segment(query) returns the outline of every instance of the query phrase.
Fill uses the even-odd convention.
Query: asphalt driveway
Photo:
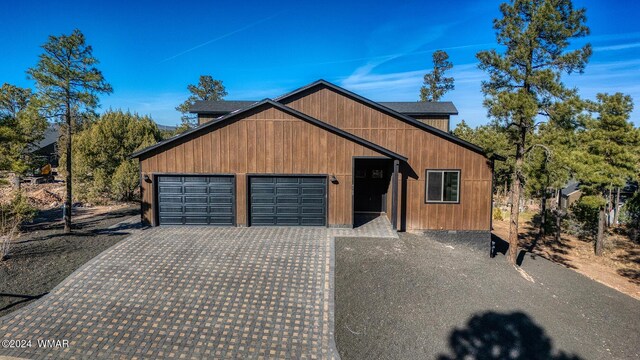
[[[48,295],[32,304],[0,319],[0,339],[20,341],[11,348],[0,348],[0,355],[34,358],[234,358],[331,358],[336,354],[333,342],[333,308],[332,239],[329,228],[229,228],[207,227],[161,227],[142,231],[121,242],[87,263],[58,286]],[[43,348],[37,340],[54,340]]]
[[[640,302],[568,269],[538,257],[525,257],[522,269],[527,273],[518,273],[501,254],[494,259],[488,258],[488,249],[479,250],[463,245],[405,233],[398,239],[337,238],[335,246],[336,260],[336,344],[342,359],[634,359],[640,359]]]

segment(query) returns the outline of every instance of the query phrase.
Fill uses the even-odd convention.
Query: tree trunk
[[[66,134],[66,175],[65,179],[66,183],[66,197],[64,207],[64,233],[70,233],[71,229],[72,191],[72,127],[70,103],[67,103],[65,119],[67,125]]]
[[[521,189],[520,172],[522,168],[525,150],[524,148],[526,133],[526,128],[520,128],[520,140],[516,145],[515,167],[513,175],[511,190],[511,208],[509,230],[509,237],[508,241],[509,245],[509,251],[508,258],[511,263],[515,265],[517,264],[518,249],[518,222],[520,209],[519,209],[521,193]]]
[[[617,187],[616,190],[614,213],[613,224],[615,226],[617,226],[618,222],[619,213],[620,199],[620,187]]]
[[[605,207],[601,206],[599,210],[598,223],[598,229],[596,241],[595,252],[596,256],[602,256],[603,252],[604,242],[604,229],[606,220],[605,217]]]
[[[541,206],[541,219],[539,231],[539,237],[542,238],[545,236],[546,214],[546,209],[547,193],[545,188],[542,193]]]
[[[21,177],[18,173],[14,173],[12,177],[11,175],[11,184],[12,188],[17,190],[20,191],[21,189]]]
[[[606,226],[609,227],[611,226],[611,220],[610,215],[612,208],[612,190],[610,186],[607,199],[607,205],[605,221]]]
[[[557,195],[556,216],[555,242],[560,242],[561,238],[561,224],[563,213],[564,215],[563,210],[560,205],[561,199],[561,191],[558,190]]]

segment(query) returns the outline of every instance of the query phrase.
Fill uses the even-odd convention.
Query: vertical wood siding
[[[213,127],[194,137],[187,137],[149,154],[141,159],[142,175],[165,173],[236,174],[237,225],[246,225],[247,183],[247,174],[310,174],[335,175],[338,180],[338,184],[329,183],[329,203],[328,224],[333,225],[347,225],[352,223],[352,196],[351,192],[353,156],[382,156],[379,153],[274,108],[267,108],[228,123],[220,128]],[[153,193],[152,183],[143,181],[143,218],[152,224],[154,218]]]
[[[446,132],[449,132],[450,128],[450,121],[449,116],[422,115],[420,116],[411,116],[414,118],[426,124]]]
[[[402,204],[402,195],[399,200],[399,207],[406,206],[406,211],[399,210],[400,215],[405,214],[405,218],[399,217],[399,227],[404,224],[407,230],[488,230],[490,226],[492,179],[491,163],[483,155],[416,127],[399,119],[385,114],[367,105],[326,88],[314,88],[289,101],[286,105],[407,157],[410,169],[402,174],[399,186],[400,194],[404,183],[406,183],[406,204]],[[461,169],[460,204],[425,204],[425,169]]]

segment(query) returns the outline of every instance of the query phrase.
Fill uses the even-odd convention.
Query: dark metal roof
[[[580,190],[580,183],[575,180],[569,180],[565,186],[565,187],[561,189],[561,196],[565,197],[579,190]],[[639,188],[639,184],[634,181],[628,180],[624,187],[620,188],[620,194],[632,194],[636,192]]]
[[[565,187],[561,189],[561,195],[564,197],[568,196],[569,194],[573,193],[578,190],[579,190],[580,183],[579,182],[574,180],[570,180]]]
[[[322,79],[293,91],[274,100],[281,102],[286,102],[286,100],[312,88],[319,86],[324,86],[344,95],[375,108],[388,115],[404,121],[416,127],[429,132],[453,142],[464,147],[482,154],[486,156],[486,151],[477,145],[470,143],[451,134],[424,123],[404,114],[354,93]],[[507,159],[502,156],[495,154],[489,158],[504,161]]]
[[[377,102],[380,104],[393,110],[406,115],[457,115],[458,111],[452,102],[417,102]],[[224,100],[222,101],[197,101],[189,109],[190,113],[211,114],[218,114],[222,115],[249,106],[256,101],[230,101]]]
[[[399,154],[340,129],[281,104],[270,99],[264,99],[240,110],[231,113],[187,131],[179,135],[170,138],[138,151],[130,155],[130,158],[138,158],[142,155],[148,152],[159,148],[178,140],[202,131],[211,127],[218,126],[225,122],[233,119],[249,111],[257,108],[261,106],[269,105],[291,115],[313,124],[328,131],[348,139],[366,147],[395,159],[401,160],[407,162],[407,158]]]
[[[413,102],[377,102],[380,104],[393,110],[406,115],[457,115],[458,111],[452,102],[421,102],[415,101]]]
[[[28,147],[30,153],[46,147],[52,144],[57,142],[59,137],[59,125],[55,123],[50,123],[45,131],[44,130],[43,138],[38,142]]]
[[[255,101],[237,101],[233,100],[213,101],[209,100],[209,101],[200,100],[195,102],[190,108],[189,110],[191,113],[214,114],[219,114],[223,115],[249,106],[257,102]]]

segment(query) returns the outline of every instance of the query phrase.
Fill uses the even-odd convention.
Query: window
[[[426,170],[426,202],[459,203],[460,174],[460,170]]]

